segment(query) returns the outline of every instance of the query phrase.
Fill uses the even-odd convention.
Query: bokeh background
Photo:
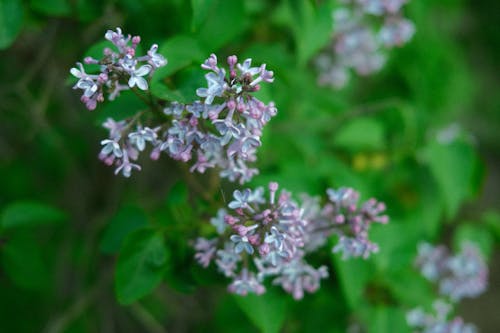
[[[489,257],[490,285],[488,292],[476,299],[463,302],[457,312],[485,333],[498,332],[500,299],[499,241],[500,237],[500,68],[500,3],[495,0],[411,0],[403,12],[417,26],[413,41],[389,54],[389,62],[380,73],[367,77],[354,77],[346,88],[337,91],[317,86],[312,57],[329,42],[329,11],[336,1],[214,0],[210,1],[122,0],[0,0],[0,210],[3,218],[0,233],[0,332],[254,332],[260,329],[253,313],[260,312],[225,293],[226,281],[213,270],[204,271],[195,264],[189,244],[216,209],[197,197],[189,182],[205,183],[216,174],[187,176],[182,166],[165,156],[156,162],[143,160],[143,171],[126,180],[113,175],[112,170],[98,161],[99,143],[105,134],[99,123],[105,118],[130,112],[137,101],[123,98],[88,113],[71,87],[69,69],[103,39],[104,31],[119,26],[131,34],[140,34],[146,46],[156,42],[169,60],[188,59],[171,78],[191,99],[195,88],[204,84],[199,64],[213,51],[223,58],[232,54],[249,57],[275,71],[276,82],[260,92],[263,101],[275,100],[279,113],[266,129],[258,162],[260,172],[252,186],[275,180],[296,193],[320,194],[328,187],[352,186],[366,197],[374,196],[388,203],[391,224],[373,230],[382,252],[368,261],[342,262],[326,250],[312,260],[329,264],[331,275],[318,293],[296,303],[277,291],[265,310],[268,321],[281,323],[283,332],[348,332],[408,332],[403,313],[412,307],[431,300],[430,286],[422,282],[412,264],[419,240],[456,246],[462,238],[475,240]],[[139,301],[123,306],[117,301],[114,288],[115,265],[125,235],[144,225],[166,229],[165,240],[170,252],[169,267],[160,286]],[[235,186],[222,181],[213,196],[223,206],[222,192],[230,193]],[[196,52],[184,43],[186,35],[199,43]]]

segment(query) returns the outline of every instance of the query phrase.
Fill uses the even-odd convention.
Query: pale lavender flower
[[[323,207],[318,199],[304,196],[302,205],[293,200],[290,193],[284,190],[278,191],[279,187],[277,183],[271,182],[268,187],[269,195],[266,197],[264,188],[235,190],[233,194],[234,199],[228,203],[228,210],[219,210],[211,222],[217,229],[218,244],[225,247],[217,251],[216,267],[226,276],[234,279],[229,288],[231,292],[241,294],[265,292],[259,286],[269,277],[274,285],[279,285],[296,299],[301,299],[306,292],[313,293],[319,289],[321,280],[328,276],[327,267],[314,268],[305,261],[306,254],[315,250],[326,242],[329,236],[336,234],[340,236],[339,244],[333,250],[343,252],[345,257],[367,257],[378,250],[377,245],[368,241],[368,230],[371,223],[387,223],[387,217],[380,214],[386,209],[384,205],[372,199],[358,207],[359,193],[349,188],[328,191],[329,200]]]
[[[84,69],[82,63],[77,63],[78,68],[71,68],[70,73],[79,79],[74,88],[83,90],[82,101],[90,111],[95,109],[98,102],[104,102],[104,91],[106,87],[108,91],[108,98],[113,101],[120,92],[137,86],[140,90],[148,90],[148,85],[147,81],[144,77],[151,73],[156,69],[167,64],[166,60],[161,55],[156,53],[158,48],[156,44],[149,50],[147,55],[140,57],[136,57],[137,44],[141,41],[139,36],[132,37],[123,35],[121,29],[117,27],[116,31],[108,30],[105,34],[105,38],[115,45],[117,52],[109,48],[104,49],[102,59],[96,59],[89,57],[85,58],[85,63],[90,64],[96,64],[100,65],[100,72],[97,74],[87,74]],[[141,62],[149,63],[136,68],[136,67]]]
[[[249,273],[247,269],[243,269],[240,275],[234,279],[232,283],[229,285],[228,290],[233,293],[244,296],[250,293],[254,293],[260,295],[265,292],[265,288],[257,279],[253,273]]]
[[[196,251],[195,258],[201,266],[207,268],[211,261],[215,256],[216,250],[215,244],[216,246],[216,240],[208,240],[204,238],[198,238],[195,243],[194,247]]]
[[[120,164],[118,166],[115,170],[115,174],[122,173],[123,176],[127,178],[130,177],[132,169],[141,170],[141,167],[138,165],[130,162],[129,158],[129,154],[127,150],[123,150],[123,157]]]
[[[406,313],[406,318],[408,325],[412,328],[414,333],[476,333],[478,329],[473,325],[468,323],[464,323],[463,319],[459,317],[455,317],[449,320],[449,316],[451,311],[451,305],[442,300],[438,299],[433,304],[433,309],[435,313],[427,313],[421,308],[416,308]]]
[[[481,294],[486,290],[488,277],[488,269],[484,259],[475,245],[467,242],[462,244],[461,251],[455,255],[450,254],[447,249],[443,246],[434,247],[425,243],[419,245],[419,251],[416,263],[424,277],[438,284],[440,294],[449,297],[453,301],[458,301],[464,298],[476,297]]]
[[[315,65],[319,74],[318,81],[319,85],[329,85],[337,89],[346,85],[349,79],[349,72],[352,70],[363,76],[379,71],[385,64],[388,51],[395,46],[401,46],[409,41],[415,32],[415,28],[412,22],[402,17],[401,8],[408,1],[404,0],[344,0],[343,5],[332,13],[333,23],[333,34],[331,42],[315,59]]]
[[[131,70],[130,77],[128,83],[129,87],[132,88],[135,86],[142,90],[146,90],[148,89],[148,85],[147,81],[142,77],[145,76],[151,72],[152,68],[150,65],[144,65],[139,68],[132,71]]]
[[[101,149],[100,155],[105,156],[112,155],[117,158],[122,158],[123,154],[122,150],[119,144],[114,140],[107,139],[101,141],[101,145],[105,146]]]
[[[208,88],[198,88],[195,93],[200,97],[205,97],[205,104],[212,104],[215,97],[221,97],[224,92],[226,88],[225,77],[225,70],[221,70],[217,73],[209,73],[205,75],[208,83]]]
[[[234,250],[236,254],[239,254],[244,251],[251,255],[252,254],[254,253],[254,250],[252,246],[249,242],[249,238],[247,236],[231,235],[231,238],[230,236],[231,241],[235,243]]]

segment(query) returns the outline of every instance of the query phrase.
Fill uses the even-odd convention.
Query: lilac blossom
[[[333,235],[340,237],[339,243],[342,249],[337,250],[338,245],[334,247],[334,251],[342,251],[345,258],[354,257],[367,258],[377,246],[368,240],[368,230],[371,223],[387,223],[387,216],[381,214],[385,209],[384,205],[372,199],[358,206],[359,193],[351,189],[343,188],[336,191],[328,190],[329,200],[322,206],[319,199],[303,195],[301,203],[293,200],[291,194],[285,190],[278,191],[279,187],[277,183],[271,182],[268,187],[268,193],[266,197],[264,188],[237,190],[233,191],[233,200],[228,203],[228,209],[220,209],[215,218],[211,219],[211,223],[217,230],[218,237],[205,240],[203,244],[218,244],[219,248],[216,252],[216,258],[210,259],[225,276],[233,280],[229,287],[229,291],[243,295],[251,292],[259,294],[265,291],[263,284],[267,278],[275,285],[279,285],[295,299],[302,299],[306,293],[313,293],[319,289],[321,280],[329,276],[326,265],[315,268],[305,261],[306,255],[324,245],[329,237]],[[207,260],[199,261],[208,258],[206,248],[195,248],[197,260],[205,267]],[[244,69],[250,71],[248,64]]]
[[[476,246],[471,243],[467,242],[462,244],[460,253],[454,255],[450,254],[444,246],[435,246],[425,243],[419,245],[418,253],[416,264],[424,277],[438,285],[440,294],[448,297],[453,301],[458,301],[464,298],[476,297],[481,294],[486,290],[488,277],[488,269],[485,261]]]
[[[214,53],[200,66],[210,72],[205,75],[208,87],[201,87],[195,91],[201,99],[188,104],[182,104],[175,101],[164,103],[151,98],[150,107],[158,112],[147,114],[144,110],[127,119],[119,121],[108,119],[103,125],[109,132],[108,139],[103,141],[103,147],[99,157],[104,163],[115,167],[115,173],[129,177],[133,169],[140,170],[140,166],[130,161],[136,161],[141,153],[150,148],[150,159],[157,160],[164,153],[176,160],[184,162],[192,161],[189,171],[203,173],[208,169],[217,168],[221,176],[232,181],[247,182],[259,172],[249,164],[256,161],[256,153],[261,144],[261,137],[264,127],[277,112],[274,103],[266,104],[254,97],[253,93],[260,89],[260,84],[273,82],[273,72],[266,69],[265,63],[257,67],[252,67],[252,59],[245,59],[241,65],[235,55],[227,58],[228,69],[221,68]],[[85,63],[100,65],[100,74],[87,74],[81,62],[69,72],[79,79],[74,88],[83,91],[81,99],[89,109],[93,109],[104,100],[104,87],[109,88],[108,97],[112,101],[121,91],[131,89],[147,90],[149,77],[156,69],[168,63],[158,51],[158,45],[154,44],[145,56],[136,56],[137,46],[140,42],[140,37],[125,36],[118,27],[117,31],[106,31],[105,38],[114,44],[115,50],[105,49],[103,58],[99,60],[87,57]]]
[[[100,65],[99,73],[93,74],[86,73],[82,64],[77,62],[77,68],[72,68],[69,72],[79,80],[73,88],[82,90],[83,92],[81,99],[88,109],[92,110],[96,108],[98,102],[104,102],[104,89],[108,90],[108,99],[113,100],[121,91],[136,87],[142,90],[148,90],[148,85],[146,77],[150,75],[158,68],[166,65],[167,61],[163,56],[157,53],[158,46],[154,44],[145,56],[136,57],[137,46],[141,40],[139,36],[124,35],[119,27],[116,31],[108,30],[105,34],[105,38],[112,43],[115,49],[105,48],[101,59],[95,59],[91,57],[85,58],[84,62],[87,64],[95,64]],[[138,67],[138,63],[147,63],[143,65]]]
[[[329,85],[335,88],[341,88],[347,84],[351,69],[358,74],[365,76],[378,71],[384,66],[387,58],[387,51],[394,47],[401,46],[408,42],[415,33],[415,28],[412,22],[402,17],[401,10],[408,0],[341,0],[342,6],[332,13],[334,30],[331,42],[315,59],[315,64],[319,74],[318,81],[319,85]]]
[[[276,108],[272,102],[267,105],[251,95],[260,88],[257,82],[273,82],[273,72],[266,70],[265,64],[258,67],[250,67],[251,59],[246,59],[242,64],[238,64],[236,55],[228,57],[228,70],[219,67],[217,57],[213,54],[202,64],[202,68],[210,71],[206,76],[208,88],[197,88],[197,95],[203,99],[184,105],[173,101],[163,109],[163,114],[173,118],[172,123],[159,138],[156,142],[156,153],[164,152],[174,159],[186,162],[196,159],[189,170],[203,173],[210,168],[219,168],[221,177],[227,178],[231,181],[247,182],[258,173],[257,169],[249,167],[248,163],[256,161],[256,152],[261,143],[260,137],[264,127],[277,112]]]
[[[433,304],[433,309],[435,313],[427,313],[421,308],[416,308],[410,311],[406,315],[407,324],[412,328],[414,333],[476,333],[477,329],[474,325],[464,322],[462,318],[456,317],[449,319],[449,315],[451,311],[452,307],[451,305],[442,300],[436,300]]]

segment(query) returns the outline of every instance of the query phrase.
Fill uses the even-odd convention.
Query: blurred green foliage
[[[489,258],[500,241],[497,189],[490,190],[488,174],[498,175],[500,119],[500,100],[497,95],[500,36],[492,9],[499,6],[494,2],[411,0],[404,12],[415,23],[418,32],[409,44],[391,53],[388,65],[377,75],[356,78],[341,92],[318,86],[311,60],[330,41],[331,12],[337,1],[281,0],[201,0],[183,1],[77,0],[0,0],[0,100],[0,189],[0,243],[1,267],[0,332],[199,332],[344,332],[354,322],[369,333],[409,332],[404,320],[405,311],[413,306],[430,304],[434,296],[428,283],[416,274],[412,265],[418,241],[453,242],[475,240]],[[99,54],[106,45],[101,42],[104,31],[117,26],[142,37],[147,46],[155,41],[170,63],[155,74],[150,90],[158,97],[186,102],[196,99],[194,92],[204,81],[199,64],[212,52],[223,58],[233,53],[265,64],[275,72],[275,82],[258,92],[264,101],[274,100],[280,112],[266,129],[259,155],[260,174],[251,185],[262,185],[273,179],[295,193],[319,194],[329,187],[350,186],[360,191],[365,199],[374,196],[387,202],[391,224],[373,230],[373,239],[380,243],[381,252],[369,260],[344,261],[325,250],[316,260],[330,264],[331,277],[324,281],[320,291],[297,303],[276,288],[262,297],[236,297],[225,293],[225,281],[216,272],[197,267],[190,243],[197,235],[209,232],[207,221],[231,194],[234,184],[218,184],[216,174],[190,175],[183,166],[165,158],[156,163],[144,161],[144,170],[129,180],[116,178],[96,158],[102,133],[98,126],[106,117],[126,118],[145,106],[134,94],[126,94],[92,113],[86,112],[69,86],[68,69],[85,55]],[[476,200],[481,193],[487,193],[480,203]],[[204,196],[203,189],[216,189]],[[487,319],[477,325],[488,327]]]

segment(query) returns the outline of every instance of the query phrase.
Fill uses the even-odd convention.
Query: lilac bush
[[[409,0],[341,0],[341,6],[332,12],[333,22],[333,35],[331,43],[324,51],[319,54],[315,60],[316,67],[319,73],[318,81],[320,85],[329,85],[335,88],[341,88],[348,82],[350,69],[361,75],[367,75],[380,70],[386,62],[387,50],[407,43],[412,37],[415,31],[413,23],[403,17],[401,9]]]

